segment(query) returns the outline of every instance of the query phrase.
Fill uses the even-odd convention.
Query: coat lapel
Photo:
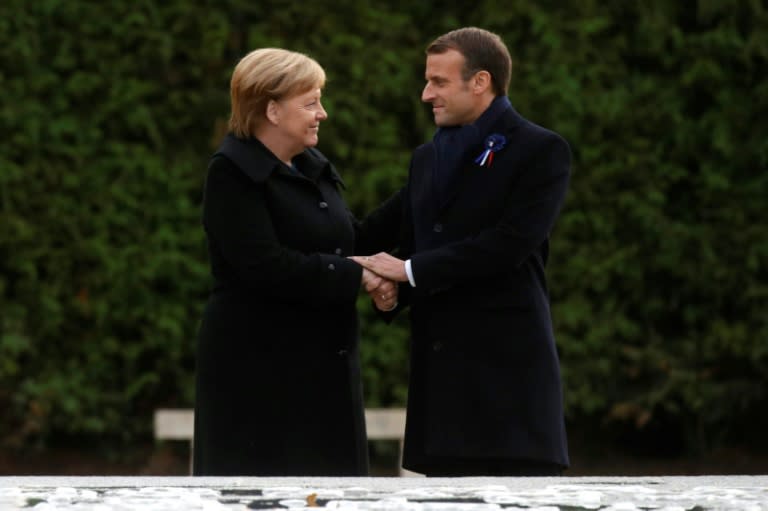
[[[495,133],[503,134],[508,140],[511,136],[511,134],[523,118],[511,106],[489,126],[481,131],[481,136],[478,143],[469,147],[461,156],[461,168],[451,183],[449,183],[445,198],[438,208],[438,214],[450,206],[465,187],[465,183],[473,174],[487,169],[487,167],[480,167],[474,160],[483,152],[485,138],[489,135]],[[497,157],[504,151],[510,150],[509,145],[501,150]]]
[[[471,146],[463,152],[460,158],[461,163],[459,171],[452,177],[451,181],[447,184],[445,196],[438,207],[438,212],[442,211],[452,203],[463,188],[463,184],[466,180],[469,174],[474,171],[477,167],[473,160],[475,156],[473,152],[477,146]]]
[[[335,168],[325,156],[319,150],[312,148],[307,148],[304,152],[296,157],[295,163],[308,178],[313,181],[317,181],[322,174],[326,173],[330,179],[338,184],[342,189],[347,189],[341,177],[338,173]]]
[[[436,149],[434,143],[430,142],[416,149],[413,156],[411,180],[410,186],[411,192],[412,209],[414,216],[429,221],[433,218],[438,209],[436,203],[433,179],[433,174],[436,163]]]

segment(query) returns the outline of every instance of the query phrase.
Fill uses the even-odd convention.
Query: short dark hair
[[[484,70],[491,74],[493,90],[496,95],[506,95],[511,78],[512,60],[508,50],[501,38],[496,34],[477,27],[466,27],[449,32],[436,38],[426,49],[427,55],[444,53],[450,50],[456,50],[464,56],[465,62],[462,72],[462,78],[466,81],[479,71]]]

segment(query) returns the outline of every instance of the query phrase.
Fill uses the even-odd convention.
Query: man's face
[[[463,125],[474,122],[483,111],[479,96],[473,93],[470,86],[471,79],[467,82],[463,81],[461,73],[465,60],[462,54],[454,50],[449,50],[443,53],[427,55],[425,77],[426,83],[421,100],[432,104],[436,126],[443,127]]]

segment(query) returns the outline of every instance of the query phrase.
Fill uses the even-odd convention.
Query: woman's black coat
[[[355,304],[361,281],[361,267],[347,258],[354,250],[354,222],[340,194],[341,180],[333,166],[317,151],[309,148],[293,160],[299,172],[284,165],[256,139],[242,140],[229,134],[210,163],[205,188],[203,217],[214,284],[204,314],[197,348],[194,466],[195,475],[366,475],[368,464],[358,349],[358,325]]]

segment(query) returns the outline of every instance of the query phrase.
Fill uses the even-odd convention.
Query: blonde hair
[[[270,100],[278,100],[325,86],[326,73],[315,60],[303,54],[278,48],[265,48],[252,51],[240,60],[233,72],[230,85],[231,113],[228,128],[236,136],[242,138],[255,137],[257,127],[264,121],[267,106]]]

